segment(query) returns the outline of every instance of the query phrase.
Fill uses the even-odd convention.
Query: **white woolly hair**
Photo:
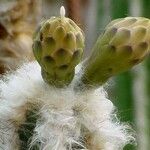
[[[118,121],[115,113],[114,112],[114,106],[112,102],[108,99],[105,91],[100,87],[99,89],[81,92],[76,93],[73,89],[72,86],[61,89],[56,89],[58,88],[48,86],[42,79],[39,65],[35,62],[31,63],[25,64],[19,69],[15,72],[10,74],[8,73],[0,82],[0,149],[9,150],[15,150],[19,149],[19,140],[17,131],[19,126],[24,123],[25,119],[25,114],[27,110],[27,104],[31,104],[35,105],[39,103],[40,109],[38,113],[40,117],[38,118],[32,139],[31,138],[30,149],[35,143],[40,143],[40,150],[71,150],[75,149],[90,150],[119,150],[123,149],[123,147],[134,139],[129,132],[129,126],[122,124]],[[76,78],[78,78],[77,76],[80,66],[76,70]],[[71,84],[75,84],[74,82]]]

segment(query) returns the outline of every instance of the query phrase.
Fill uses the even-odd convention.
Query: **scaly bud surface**
[[[35,33],[34,38],[33,50],[34,54],[42,69],[42,75],[44,80],[50,84],[53,85],[57,87],[63,87],[61,86],[67,85],[71,82],[74,76],[74,71],[75,67],[80,61],[81,60],[84,46],[84,37],[81,30],[71,19],[67,18],[63,15],[60,17],[53,17],[46,21],[42,23]]]
[[[99,85],[105,83],[108,79],[109,78],[117,74],[127,70],[139,63],[149,54],[150,50],[150,20],[146,18],[138,17],[126,17],[128,18],[114,20],[107,26],[103,34],[100,36],[93,49],[92,55],[85,61],[83,65],[84,69],[84,73],[81,79],[84,84],[95,85]]]

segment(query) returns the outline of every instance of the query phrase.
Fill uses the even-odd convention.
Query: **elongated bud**
[[[34,37],[33,51],[35,56],[37,60],[41,66],[43,79],[50,84],[55,86],[57,87],[61,87],[69,84],[72,80],[74,76],[74,71],[75,67],[80,61],[82,56],[84,45],[84,37],[80,28],[70,19],[65,17],[65,11],[64,7],[61,7],[60,12],[60,17],[52,17],[48,20],[42,23],[41,24],[39,28],[37,30]]]
[[[80,82],[84,84],[95,85],[100,85],[104,83],[111,77],[117,74],[127,70],[139,63],[149,54],[150,50],[150,20],[146,18],[138,17],[126,17],[128,18],[114,20],[107,26],[104,33],[100,36],[93,49],[91,56],[83,63],[84,73],[82,77]]]

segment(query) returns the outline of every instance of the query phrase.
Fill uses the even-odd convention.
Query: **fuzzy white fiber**
[[[83,150],[122,150],[125,145],[131,141],[132,137],[128,132],[128,126],[122,124],[118,121],[114,112],[114,106],[110,100],[108,99],[106,94],[102,87],[98,89],[89,91],[80,92],[76,93],[73,89],[72,86],[61,89],[54,88],[47,85],[42,79],[39,65],[35,61],[24,65],[19,69],[15,72],[7,75],[0,81],[0,149],[9,150],[15,150],[19,149],[19,141],[17,131],[19,125],[24,122],[24,117],[26,109],[28,103],[31,104],[39,104],[40,108],[39,115],[40,113],[40,117],[37,122],[36,125],[30,146],[32,148],[33,143],[40,142],[40,150],[74,150],[78,149]],[[79,68],[75,70],[78,72]]]

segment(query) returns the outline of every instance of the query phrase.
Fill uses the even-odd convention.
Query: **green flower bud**
[[[128,18],[114,20],[107,26],[104,32],[99,38],[96,43],[93,49],[91,56],[83,63],[84,73],[82,77],[80,82],[91,85],[91,86],[96,85],[100,85],[104,83],[111,77],[117,74],[127,70],[139,63],[148,55],[150,51],[149,46],[150,48],[150,20],[146,18],[138,17],[126,17]]]
[[[33,50],[35,57],[41,66],[43,79],[50,84],[55,86],[57,87],[61,87],[65,85],[68,85],[72,80],[74,76],[74,70],[76,65],[81,61],[84,45],[84,37],[81,30],[71,19],[64,17],[53,17],[48,20],[42,23],[36,32],[34,36]]]

